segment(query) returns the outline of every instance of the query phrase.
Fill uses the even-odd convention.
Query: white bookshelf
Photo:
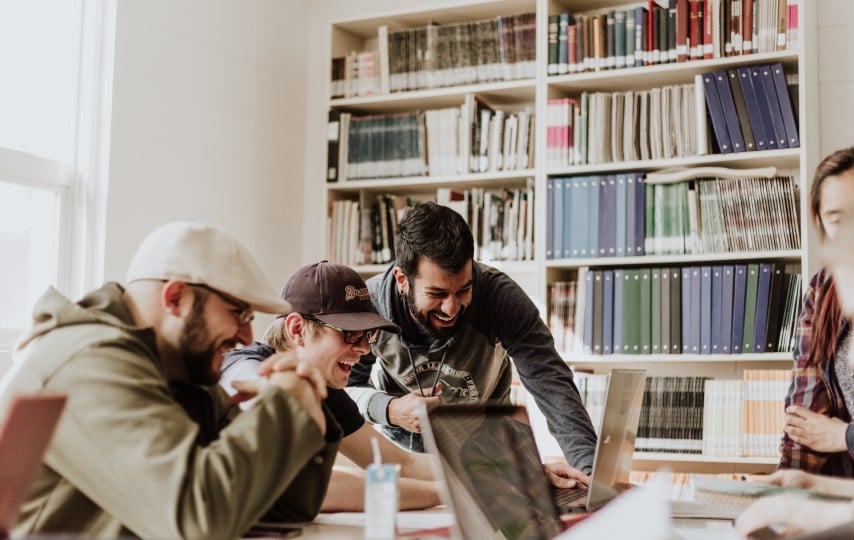
[[[528,12],[536,12],[536,78],[532,78],[357,97],[326,99],[327,108],[354,113],[391,113],[459,106],[467,94],[476,93],[498,108],[516,109],[527,105],[536,114],[534,167],[526,170],[435,176],[352,180],[321,184],[322,200],[321,215],[326,215],[333,201],[346,199],[364,201],[385,192],[428,200],[435,197],[436,188],[522,188],[532,178],[535,190],[534,213],[534,260],[489,262],[517,279],[546,316],[548,283],[576,276],[579,268],[695,265],[773,260],[799,266],[805,281],[816,268],[811,247],[807,205],[809,181],[819,158],[816,2],[799,0],[798,49],[794,50],[603,71],[548,76],[547,16],[565,11],[580,12],[643,5],[647,3],[618,0],[477,0],[369,15],[359,19],[330,21],[328,40],[330,57],[345,55],[349,51],[375,48],[378,28],[386,24],[390,30],[420,27],[431,21],[446,24]],[[741,168],[776,166],[779,172],[796,176],[800,190],[800,216],[801,246],[800,250],[586,259],[547,259],[545,243],[546,217],[546,186],[550,177],[633,171],[644,171],[708,165]],[[584,91],[619,91],[691,83],[695,75],[718,69],[781,62],[788,73],[797,73],[800,148],[562,167],[550,167],[546,161],[546,123],[548,99],[576,95]],[[602,373],[615,367],[645,367],[650,375],[694,375],[738,378],[745,368],[791,368],[791,353],[729,355],[614,355],[602,356],[563,354],[568,364]],[[778,458],[724,458],[696,455],[637,453],[636,463],[651,470],[663,464],[678,463],[678,469],[698,471],[767,471],[774,468]],[[387,264],[354,266],[365,277],[384,271]],[[327,118],[316,119],[325,124]]]

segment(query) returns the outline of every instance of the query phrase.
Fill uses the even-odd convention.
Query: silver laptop
[[[540,460],[524,408],[505,405],[443,405],[422,413],[422,426],[426,448],[434,457],[436,479],[443,479],[443,500],[457,518],[456,536],[466,538],[504,538],[511,540],[553,537],[564,530],[559,515],[566,511],[555,503],[551,487]],[[606,389],[604,413],[595,455],[590,487],[576,505],[591,511],[609,501],[627,487],[644,388],[645,370],[620,370],[611,371]],[[493,531],[493,537],[484,532]]]

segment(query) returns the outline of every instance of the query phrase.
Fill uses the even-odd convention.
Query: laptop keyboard
[[[552,497],[557,507],[562,510],[570,506],[579,506],[576,504],[572,504],[586,497],[588,491],[587,488],[579,487],[572,488],[554,488],[552,491]]]

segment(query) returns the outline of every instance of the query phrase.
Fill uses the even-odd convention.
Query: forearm
[[[394,397],[369,386],[351,386],[344,389],[350,397],[357,404],[360,412],[366,420],[376,424],[385,425],[391,425],[388,416],[388,404]]]
[[[364,511],[364,472],[360,469],[335,466],[333,470],[327,493],[321,508],[321,512],[337,512],[346,511],[359,512]],[[399,510],[411,510],[427,508],[440,504],[438,485],[434,482],[417,479],[401,477],[398,482],[399,494]]]
[[[432,472],[430,460],[430,456],[426,454],[411,452],[406,452],[406,460],[401,463],[401,477],[421,480],[432,481],[434,478]]]
[[[854,499],[854,480],[846,478],[823,476],[816,475],[813,479],[811,489],[822,494],[843,496]]]

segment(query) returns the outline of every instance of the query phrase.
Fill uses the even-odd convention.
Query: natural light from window
[[[0,69],[3,79],[0,89],[0,252],[3,262],[0,266],[0,353],[8,348],[20,333],[31,326],[31,314],[37,298],[51,285],[68,295],[80,295],[83,284],[92,273],[93,216],[98,216],[95,206],[106,197],[95,196],[96,190],[106,188],[95,183],[104,115],[100,107],[103,99],[109,105],[109,95],[102,96],[105,73],[111,78],[114,17],[111,0],[0,0]]]

